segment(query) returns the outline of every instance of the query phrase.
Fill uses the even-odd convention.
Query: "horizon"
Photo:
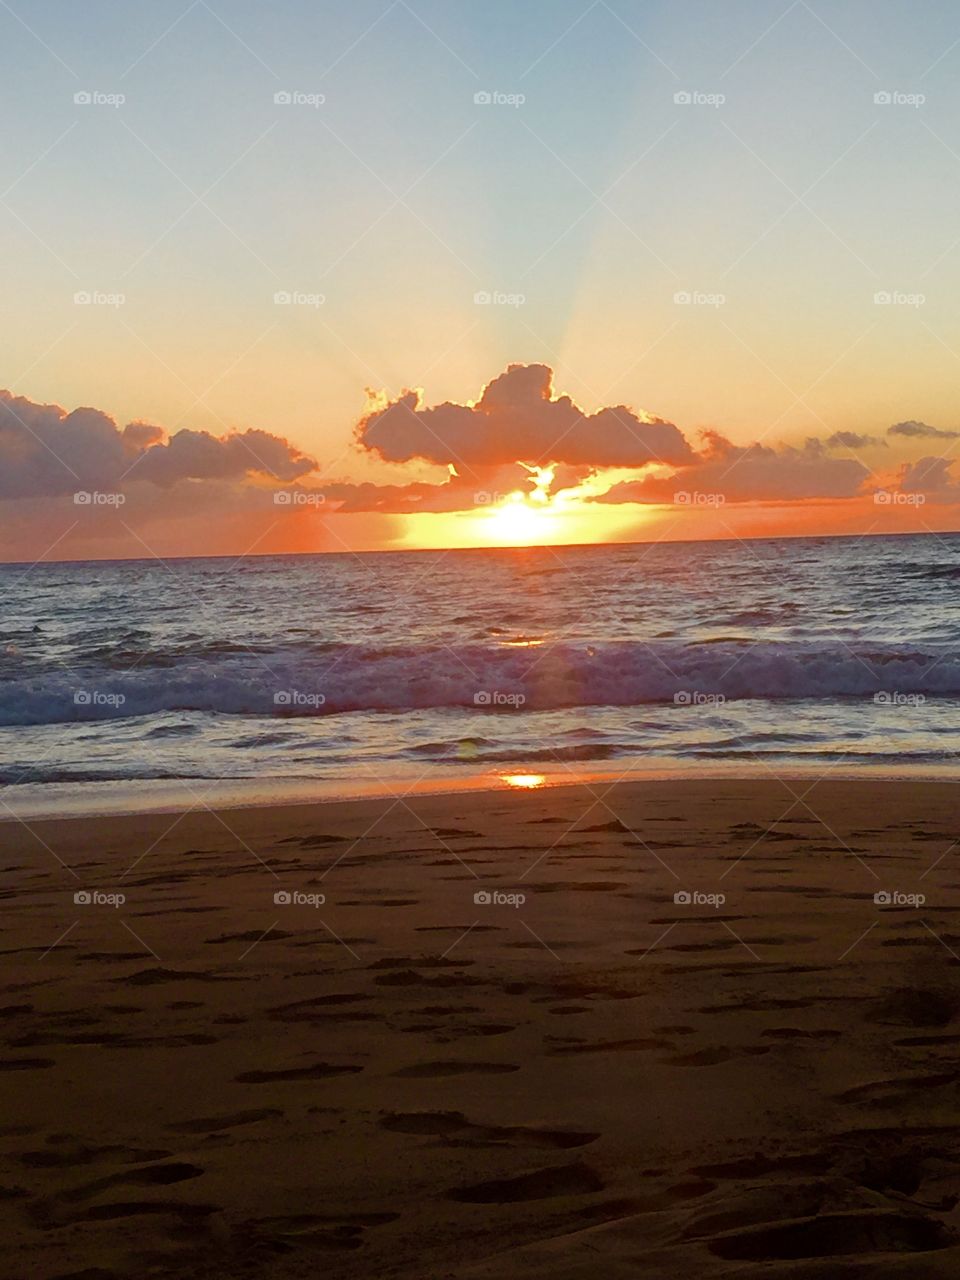
[[[41,564],[53,568],[57,566],[165,562],[169,561],[242,560],[329,557],[352,557],[390,555],[445,554],[450,552],[489,553],[519,551],[600,550],[604,548],[703,545],[720,545],[748,541],[734,536],[708,538],[677,538],[637,539],[597,542],[529,544],[525,543],[443,547],[425,546],[366,548],[355,550],[322,549],[306,551],[252,552],[239,557],[228,554],[188,554],[160,557],[156,555],[33,561],[0,561],[0,567],[33,569]],[[900,530],[883,532],[869,531],[858,534],[790,534],[765,535],[749,538],[750,543],[790,541],[847,541],[856,542],[868,540],[922,538],[942,539],[960,535],[960,530]]]

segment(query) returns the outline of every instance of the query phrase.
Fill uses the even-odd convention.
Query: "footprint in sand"
[[[249,1239],[254,1247],[267,1248],[272,1252],[284,1252],[294,1245],[319,1250],[353,1250],[361,1247],[364,1232],[370,1228],[394,1222],[401,1216],[391,1212],[344,1215],[331,1214],[321,1215],[303,1214],[257,1220],[242,1225],[241,1234]]]
[[[723,1233],[708,1242],[709,1251],[726,1260],[745,1261],[791,1260],[856,1255],[862,1257],[875,1254],[902,1254],[946,1249],[957,1242],[943,1223],[916,1211],[878,1209],[822,1214],[814,1217]]]
[[[454,1189],[445,1194],[447,1199],[468,1204],[509,1204],[551,1198],[593,1194],[604,1189],[605,1184],[594,1170],[581,1162],[568,1165],[545,1169],[512,1178],[490,1180]]]
[[[174,1132],[189,1134],[214,1134],[225,1130],[259,1122],[264,1120],[281,1118],[284,1114],[283,1110],[272,1108],[261,1108],[212,1117],[204,1117],[170,1124],[166,1127]]]
[[[846,1104],[862,1104],[889,1107],[922,1099],[921,1090],[937,1088],[956,1083],[957,1075],[955,1071],[900,1078],[893,1078],[869,1082],[856,1086],[834,1095],[836,1101]],[[930,1105],[930,1099],[924,1099],[924,1105]]]
[[[565,1055],[599,1053],[613,1053],[656,1050],[669,1050],[674,1047],[671,1041],[653,1038],[638,1038],[615,1041],[563,1045],[549,1050],[553,1055]]]
[[[407,1114],[389,1113],[379,1123],[387,1131],[424,1137],[433,1137],[450,1140],[454,1144],[498,1145],[555,1149],[568,1149],[588,1145],[598,1140],[601,1134],[595,1133],[542,1129],[525,1126],[507,1127],[472,1123],[460,1112],[416,1112]]]
[[[770,1046],[746,1046],[737,1051],[725,1046],[714,1046],[702,1049],[696,1052],[675,1056],[666,1060],[670,1065],[699,1067],[716,1065],[727,1062],[739,1056],[761,1056],[770,1052]]]
[[[520,1069],[519,1065],[514,1064],[483,1062],[437,1061],[410,1065],[393,1072],[393,1076],[401,1078],[440,1078],[464,1075],[486,1075],[512,1073]]]
[[[97,1161],[111,1161],[131,1164],[168,1159],[172,1152],[162,1149],[140,1149],[115,1146],[89,1147],[77,1142],[72,1142],[65,1149],[29,1150],[23,1152],[18,1156],[20,1163],[29,1168],[79,1168]]]
[[[345,1074],[355,1074],[362,1071],[364,1067],[357,1065],[337,1065],[321,1062],[304,1067],[275,1070],[254,1070],[241,1073],[234,1077],[235,1082],[257,1084],[266,1083],[324,1079]]]
[[[111,1188],[126,1186],[167,1186],[202,1176],[204,1170],[198,1166],[183,1162],[127,1169],[82,1185],[59,1194],[56,1199],[65,1203],[92,1198]]]

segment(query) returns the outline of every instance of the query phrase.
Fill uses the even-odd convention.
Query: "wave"
[[[590,645],[562,642],[534,648],[473,644],[378,648],[367,645],[337,645],[322,654],[306,644],[263,653],[226,653],[180,656],[170,667],[119,671],[97,664],[67,670],[60,666],[0,680],[0,726],[109,720],[169,712],[195,712],[274,717],[322,716],[361,711],[397,712],[471,706],[482,716],[512,715],[557,708],[675,703],[677,712],[722,710],[723,700],[843,699],[887,694],[890,700],[960,696],[960,653],[950,646],[887,644],[825,646],[822,642],[751,642],[731,639],[710,644],[622,641]]]

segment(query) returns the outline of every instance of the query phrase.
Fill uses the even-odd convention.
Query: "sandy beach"
[[[956,790],[946,783],[660,782],[92,820],[3,825],[3,1275],[94,1280],[138,1276],[527,1277],[955,1276],[960,1260],[960,1126]]]

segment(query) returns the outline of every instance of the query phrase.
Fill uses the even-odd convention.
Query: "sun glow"
[[[478,525],[484,539],[511,545],[529,545],[545,543],[556,537],[559,524],[549,505],[537,504],[520,492],[508,496],[500,505],[491,508],[478,517]]]
[[[500,775],[502,781],[511,787],[521,789],[536,789],[543,786],[546,781],[546,776],[539,774],[506,774]]]

